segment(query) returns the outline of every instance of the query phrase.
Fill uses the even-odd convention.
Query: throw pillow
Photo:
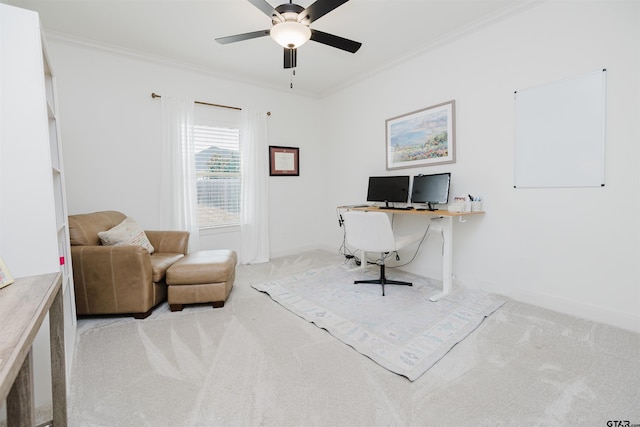
[[[143,230],[133,219],[127,217],[121,223],[107,231],[100,232],[98,233],[103,245],[108,246],[131,245],[136,245],[144,247],[150,254],[154,252],[154,248],[151,244]]]

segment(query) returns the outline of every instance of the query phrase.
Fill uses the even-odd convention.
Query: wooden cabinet
[[[55,77],[42,35],[38,13],[0,3],[0,255],[14,277],[19,278],[60,272],[62,277],[62,291],[65,325],[67,374],[71,368],[76,331],[75,305],[71,265],[64,178]],[[33,359],[35,374],[35,406],[51,404],[49,345],[49,331],[46,321],[34,342]],[[15,306],[13,310],[19,311],[21,307]],[[0,288],[0,300],[4,291]]]

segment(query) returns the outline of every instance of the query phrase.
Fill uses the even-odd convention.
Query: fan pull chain
[[[292,68],[292,72],[290,85],[290,89],[293,89],[293,79],[295,75],[295,68]]]

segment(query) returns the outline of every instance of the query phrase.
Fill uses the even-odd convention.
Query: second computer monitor
[[[435,204],[447,204],[448,200],[450,185],[451,173],[439,173],[441,174],[423,175],[418,175],[413,177],[413,185],[411,197],[412,204],[423,203],[427,204],[429,210],[435,210]]]
[[[368,191],[367,196],[367,201],[380,202],[384,202],[387,207],[389,202],[401,202],[405,203],[408,201],[409,185],[410,176],[381,176],[377,177],[369,177]]]

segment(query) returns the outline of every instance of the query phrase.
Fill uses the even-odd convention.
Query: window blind
[[[215,123],[217,120],[205,120],[210,123],[202,123],[202,120],[196,120],[200,123],[194,124],[194,140],[198,213],[199,228],[239,225],[241,180],[240,165],[240,129],[232,124],[224,123]]]

